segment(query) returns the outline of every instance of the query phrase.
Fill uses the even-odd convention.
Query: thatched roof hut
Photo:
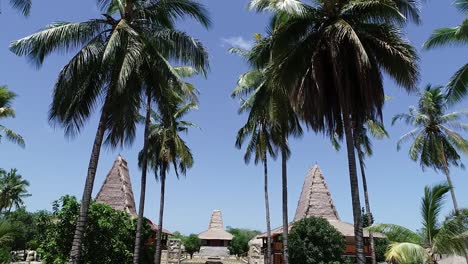
[[[289,231],[294,224],[294,223],[308,217],[320,217],[324,218],[341,233],[348,238],[354,238],[354,225],[341,220],[335,206],[323,174],[318,165],[314,165],[306,175],[293,222],[289,223]],[[282,233],[282,226],[273,230],[272,231],[272,235],[278,235]],[[364,237],[369,237],[369,233],[364,230]],[[383,234],[372,234],[376,237],[383,237]],[[259,237],[267,237],[266,232]]]
[[[101,188],[96,197],[96,202],[106,204],[117,210],[123,211],[128,213],[133,216],[137,216],[136,208],[135,203],[134,196],[131,183],[130,176],[126,160],[119,155],[115,161],[112,167],[107,175],[103,184]]]
[[[211,216],[209,225],[207,230],[199,234],[198,237],[202,240],[217,240],[230,241],[233,239],[233,235],[225,231],[222,216],[222,214],[220,210],[214,210]]]

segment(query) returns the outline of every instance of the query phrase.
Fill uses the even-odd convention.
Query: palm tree
[[[24,206],[24,202],[23,199],[32,196],[28,192],[26,188],[29,187],[29,182],[23,179],[21,175],[17,173],[17,169],[11,169],[9,173],[0,169],[0,212],[10,212],[13,206],[17,208]]]
[[[448,220],[441,224],[439,221],[440,213],[442,209],[445,196],[450,191],[450,186],[444,184],[440,184],[432,187],[425,186],[424,198],[422,198],[421,207],[422,227],[421,232],[414,232],[401,226],[390,224],[378,224],[368,228],[375,232],[383,233],[392,242],[386,254],[387,261],[391,263],[398,263],[402,264],[411,263],[421,263],[437,264],[439,255],[465,255],[467,251],[464,241],[467,235],[466,228],[461,228],[460,222],[455,219]]]
[[[465,45],[468,39],[468,18],[466,18],[468,15],[468,0],[456,0],[453,5],[466,16],[462,24],[452,28],[442,28],[435,30],[429,38],[424,44],[424,49],[431,49],[443,46],[458,45]],[[447,85],[448,92],[447,94],[449,103],[453,103],[459,101],[467,95],[468,91],[468,64],[465,64],[452,76]]]
[[[236,139],[236,147],[240,149],[249,136],[250,137],[246,149],[244,160],[247,165],[254,154],[254,163],[262,162],[264,171],[264,188],[265,210],[267,233],[267,247],[266,264],[271,264],[272,248],[269,199],[268,184],[268,155],[276,159],[277,155],[277,151],[272,141],[271,129],[270,125],[268,109],[264,108],[256,112],[251,111],[245,125],[238,131]],[[255,102],[255,96],[263,87],[267,83],[265,79],[264,70],[259,70],[255,69],[241,75],[238,80],[238,84],[231,96],[234,98],[239,97],[242,103],[238,113],[245,112],[251,110],[251,104]],[[246,58],[250,57],[249,51],[237,48],[233,48],[229,50],[234,53],[237,53]],[[259,34],[256,39],[259,40]]]
[[[373,155],[372,144],[368,134],[372,136],[377,139],[382,139],[385,137],[389,137],[388,133],[385,129],[384,125],[380,121],[369,120],[360,127],[354,129],[356,154],[358,154],[358,161],[359,163],[363,188],[365,205],[365,217],[367,217],[367,223],[372,226],[373,222],[373,215],[370,206],[370,202],[368,190],[367,179],[365,169],[365,156],[369,157]],[[377,263],[375,252],[375,247],[374,238],[372,232],[369,232],[369,240],[372,262],[373,264]],[[338,151],[340,148],[339,142],[335,136],[332,140],[333,145]]]
[[[100,18],[76,23],[63,22],[53,23],[37,33],[12,43],[10,49],[18,55],[25,55],[39,67],[51,52],[79,50],[61,71],[55,85],[53,101],[51,105],[50,116],[51,121],[64,127],[66,135],[72,136],[79,133],[98,103],[103,102],[98,126],[91,154],[82,200],[80,212],[70,255],[70,263],[80,263],[81,243],[87,219],[87,215],[102,143],[104,138],[113,147],[124,144],[130,144],[134,138],[135,128],[141,103],[141,95],[145,87],[155,88],[159,85],[156,72],[168,74],[177,79],[177,75],[167,60],[178,61],[184,64],[194,66],[199,72],[204,72],[208,66],[208,56],[201,43],[182,32],[175,29],[174,24],[177,19],[187,16],[192,17],[206,27],[210,25],[206,10],[202,5],[190,0],[161,0],[157,1],[133,0],[96,0],[104,15]]]
[[[148,149],[151,117],[151,105],[154,99],[157,105],[173,104],[174,103],[167,100],[174,100],[166,94],[174,93],[175,98],[185,98],[196,101],[195,88],[191,84],[184,82],[181,78],[191,77],[196,74],[198,74],[198,71],[191,67],[188,66],[184,67],[171,67],[172,73],[163,73],[158,76],[148,68],[148,78],[156,81],[153,83],[148,83],[146,89],[146,116],[141,118],[144,122],[144,145],[142,150],[142,154],[140,158],[140,163],[142,171],[139,210],[137,224],[133,263],[138,264],[140,260],[142,237],[142,230],[144,218],[144,213],[146,193],[146,179],[148,167],[148,159],[146,155]],[[156,88],[150,89],[151,84]]]
[[[11,117],[15,118],[15,110],[11,106],[12,101],[17,95],[8,90],[7,86],[0,86],[0,119]],[[0,132],[3,132],[5,134],[5,138],[14,143],[24,148],[25,144],[23,137],[12,130],[0,124]],[[2,135],[0,135],[0,142],[2,138]]]
[[[192,110],[197,108],[197,105],[193,102],[182,105],[183,101],[180,97],[172,99],[174,103],[165,105],[159,107],[159,113],[153,111],[151,115],[152,119],[149,130],[148,158],[148,162],[149,166],[155,173],[156,178],[160,180],[161,186],[161,193],[159,219],[156,239],[155,264],[161,263],[161,252],[162,248],[161,241],[162,237],[166,176],[168,171],[172,165],[177,177],[179,177],[179,174],[186,175],[187,170],[193,166],[193,156],[185,141],[180,136],[180,132],[188,132],[189,128],[197,126],[191,122],[181,119]],[[142,150],[140,153],[140,165],[141,163],[141,157],[144,155]]]
[[[29,16],[32,5],[32,0],[9,0],[9,4],[10,4],[12,8],[18,11],[24,16]],[[1,14],[1,10],[0,8],[0,12]]]
[[[244,54],[249,60],[253,67],[260,70],[251,72],[262,75],[258,81],[264,82],[250,88],[246,88],[243,93],[252,94],[245,102],[241,108],[248,109],[252,119],[263,116],[268,119],[271,139],[275,147],[280,150],[281,154],[282,172],[282,213],[283,231],[282,235],[283,257],[283,263],[289,264],[288,247],[288,228],[289,224],[288,211],[287,169],[287,161],[290,157],[291,153],[288,140],[289,136],[298,137],[302,136],[302,129],[299,120],[292,107],[284,90],[275,89],[272,85],[268,69],[272,66],[270,63],[273,54],[270,49],[272,45],[272,35],[262,39],[258,34],[256,44],[250,52]],[[274,32],[281,21],[275,17],[271,20],[269,32]]]
[[[357,264],[365,263],[359,191],[356,167],[353,127],[358,127],[368,120],[381,120],[382,108],[385,99],[383,85],[382,72],[385,72],[401,86],[410,91],[415,89],[418,78],[417,57],[415,49],[403,38],[400,29],[408,20],[405,16],[408,10],[418,13],[412,4],[416,1],[330,0],[321,0],[308,4],[292,0],[253,0],[252,7],[259,10],[274,9],[279,20],[279,26],[272,35],[271,47],[272,55],[270,71],[273,87],[283,90],[285,95],[290,99],[295,111],[313,130],[322,132],[331,136],[337,133],[340,138],[344,135],[346,139],[355,231]],[[283,7],[289,2],[299,6],[293,11]]]
[[[460,156],[458,150],[468,154],[468,141],[455,131],[460,130],[468,130],[468,124],[458,122],[463,116],[468,114],[468,110],[463,110],[459,112],[446,113],[448,105],[446,97],[439,86],[434,87],[427,85],[420,95],[418,107],[410,107],[409,112],[396,115],[392,121],[392,125],[398,120],[402,120],[415,128],[401,137],[398,142],[397,148],[400,149],[402,144],[410,140],[414,140],[410,147],[409,152],[410,158],[414,161],[419,160],[420,164],[423,169],[427,167],[433,168],[436,172],[440,170],[445,173],[450,190],[454,207],[456,214],[459,210],[454,189],[450,174],[450,165],[457,166],[462,166]]]

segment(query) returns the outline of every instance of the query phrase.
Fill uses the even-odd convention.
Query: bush
[[[243,256],[247,254],[249,250],[249,246],[248,244],[250,240],[260,233],[259,231],[249,230],[250,229],[233,228],[229,227],[228,226],[227,231],[233,235],[233,238],[228,248],[230,252],[231,255]]]
[[[327,220],[322,218],[309,217],[295,223],[289,235],[289,248],[290,264],[316,264],[331,263],[336,262],[341,263],[342,257],[345,247],[345,240],[342,234],[331,225]]]
[[[102,264],[125,263],[132,263],[136,224],[127,213],[115,210],[109,206],[98,203],[91,203],[88,214],[88,221],[84,235],[83,244],[82,263],[98,263]],[[70,251],[80,207],[75,197],[65,196],[53,203],[53,216],[54,220],[47,231],[45,240],[41,245],[38,251],[41,253],[44,263],[53,264],[67,263],[69,251]],[[144,230],[144,240],[145,242],[151,233],[148,223]]]

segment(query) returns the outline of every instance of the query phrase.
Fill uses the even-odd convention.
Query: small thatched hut
[[[294,223],[308,217],[320,217],[324,218],[344,236],[346,240],[346,248],[344,254],[346,256],[354,256],[356,252],[354,230],[354,225],[341,220],[335,206],[329,190],[325,181],[323,174],[318,165],[315,165],[310,169],[305,178],[300,198],[298,204],[293,222],[290,223],[288,227],[289,231],[294,225]],[[280,227],[272,230],[272,244],[274,264],[282,264],[282,246],[281,237],[283,229],[284,228]],[[366,256],[370,258],[370,246],[368,239],[369,235],[368,231],[364,231],[365,249]],[[262,251],[266,253],[266,242],[267,234],[265,233],[257,237],[263,239]],[[372,234],[376,237],[383,237],[383,234]]]
[[[232,240],[233,239],[233,235],[225,231],[222,216],[221,210],[214,210],[211,216],[209,225],[207,230],[199,234],[198,236],[201,241],[202,246],[200,251],[200,255],[209,256],[222,256],[229,255],[227,248]]]

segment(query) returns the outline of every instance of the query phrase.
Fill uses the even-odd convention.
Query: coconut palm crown
[[[401,144],[413,140],[409,150],[409,155],[412,160],[418,161],[423,169],[427,168],[431,168],[437,171],[441,171],[446,175],[448,183],[451,188],[451,192],[455,210],[458,211],[458,207],[450,174],[450,166],[463,167],[459,151],[464,154],[468,153],[468,141],[460,135],[457,131],[464,131],[468,130],[468,125],[459,121],[464,117],[468,115],[468,109],[454,112],[447,112],[448,102],[441,86],[435,86],[427,85],[421,93],[417,107],[411,107],[408,113],[397,114],[392,120],[392,124],[399,120],[405,121],[403,122],[414,127],[411,131],[402,136],[399,140],[397,146],[397,150],[401,149]]]

